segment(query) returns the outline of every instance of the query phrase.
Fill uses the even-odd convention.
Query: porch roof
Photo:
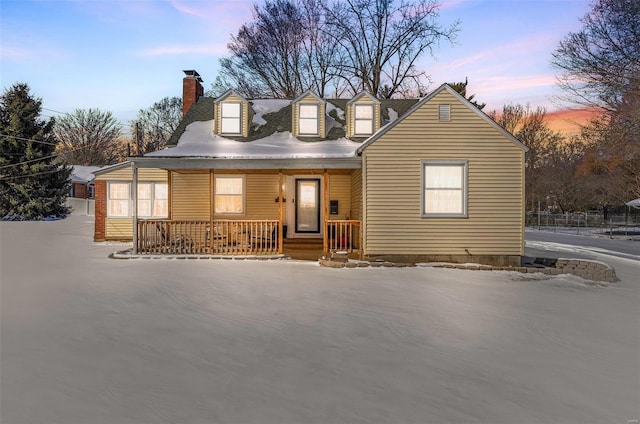
[[[344,138],[311,142],[298,140],[288,132],[278,132],[254,141],[244,141],[232,140],[213,133],[214,120],[192,122],[186,129],[176,146],[166,148],[162,150],[148,153],[142,158],[129,158],[140,166],[158,167],[161,163],[169,167],[184,168],[266,169],[275,167],[286,169],[323,168],[361,168],[361,161],[355,151],[361,144]]]

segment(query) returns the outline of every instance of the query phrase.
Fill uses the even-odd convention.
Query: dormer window
[[[307,90],[297,98],[291,101],[292,109],[292,118],[291,122],[292,130],[293,137],[326,137],[327,133],[326,120],[326,102],[311,91]]]
[[[299,104],[299,131],[298,129],[299,135],[319,135],[319,104]]]
[[[215,119],[214,133],[224,136],[237,137],[248,137],[250,125],[253,116],[253,112],[248,101],[233,90],[229,90],[215,100],[214,120]]]
[[[221,102],[221,134],[232,135],[240,135],[242,126],[241,114],[242,108],[240,103],[236,102]]]
[[[346,133],[347,137],[360,138],[367,138],[379,130],[381,121],[381,102],[365,90],[357,95],[347,103]]]
[[[374,106],[371,104],[354,104],[354,117],[355,121],[354,130],[354,135],[357,136],[365,135],[369,135],[373,134],[374,122]]]

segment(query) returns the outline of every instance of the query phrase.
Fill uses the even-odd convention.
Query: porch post
[[[329,177],[328,170],[324,168],[323,177],[323,198],[322,202],[323,212],[323,221],[324,225],[323,236],[323,251],[326,256],[328,253],[328,222],[328,213],[329,181]]]
[[[208,251],[209,254],[213,254],[214,244],[214,237],[215,233],[214,228],[214,193],[214,170],[210,168],[209,173],[209,206],[210,210],[209,225],[209,237],[208,244],[209,242]]]
[[[281,254],[283,253],[283,240],[284,236],[283,231],[283,175],[282,170],[279,170],[279,183],[278,190],[279,196],[279,212],[278,235],[278,253]]]
[[[172,172],[171,170],[167,170],[167,175],[168,195],[168,219],[172,221]]]
[[[132,186],[131,191],[132,205],[133,227],[133,254],[138,254],[138,229],[137,224],[138,224],[137,201],[138,173],[138,171],[135,162],[131,162],[132,174]]]

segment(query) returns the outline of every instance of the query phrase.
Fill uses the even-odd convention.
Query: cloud
[[[226,20],[231,19],[240,24],[247,20],[251,16],[252,2],[244,0],[205,2],[187,2],[176,0],[171,0],[170,3],[172,7],[181,13],[202,18],[210,19],[214,19],[219,22],[224,22],[227,24]],[[197,7],[193,7],[194,3]]]
[[[0,45],[0,57],[4,59],[13,59],[20,60],[29,59],[35,57],[35,52],[26,49]]]
[[[211,55],[216,56],[226,54],[227,50],[226,43],[215,43],[211,44],[198,45],[194,44],[176,44],[154,47],[142,51],[141,56],[152,56],[189,55],[193,54],[202,55]]]

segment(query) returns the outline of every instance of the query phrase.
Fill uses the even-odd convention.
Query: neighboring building
[[[444,261],[518,265],[524,249],[524,162],[526,147],[445,83],[423,99],[379,100],[365,92],[350,99],[323,99],[309,91],[292,100],[245,99],[231,90],[216,99],[204,97],[200,77],[195,71],[187,71],[183,83],[184,117],[166,148],[96,172],[96,240],[136,240],[134,248],[137,253],[183,253],[229,255],[282,254],[283,244],[300,239],[321,239],[325,251],[355,250],[366,256],[408,261]]]
[[[84,199],[90,199],[94,198],[94,172],[101,168],[97,166],[86,166],[74,165],[71,174],[70,179],[72,186],[69,197]]]

